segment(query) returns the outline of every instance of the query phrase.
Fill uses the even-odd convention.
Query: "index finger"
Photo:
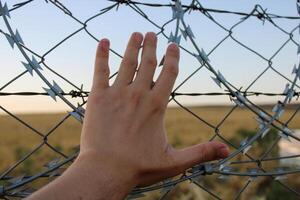
[[[176,79],[178,74],[178,66],[180,54],[179,49],[176,43],[171,43],[168,47],[166,53],[165,59],[164,61],[163,68],[153,88],[152,87],[153,92],[156,95],[160,95],[164,98],[165,96],[167,100],[167,98],[171,93]]]

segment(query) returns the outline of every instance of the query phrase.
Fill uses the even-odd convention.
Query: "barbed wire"
[[[172,96],[232,96],[232,94],[228,92],[216,92],[196,93],[183,93],[175,92],[170,95]],[[47,96],[51,96],[46,92],[0,92],[0,96]],[[249,91],[245,92],[241,91],[239,92],[243,94],[243,96],[285,96],[288,94],[284,93],[279,93],[259,92]],[[61,93],[60,94],[64,96],[71,96],[72,98],[81,97],[88,97],[88,96],[90,92],[86,91],[81,91],[71,90],[70,92],[66,93],[65,92]],[[294,92],[293,97],[297,97],[297,101],[298,100],[300,93],[300,92]]]
[[[249,13],[244,12],[224,10],[204,7],[198,0],[191,0],[189,5],[184,5],[178,0],[167,3],[149,3],[126,0],[108,0],[111,4],[83,21],[74,15],[71,10],[60,1],[56,0],[45,0],[45,4],[51,4],[81,26],[77,30],[71,33],[44,53],[40,55],[25,44],[18,30],[14,31],[10,21],[10,14],[29,5],[37,0],[22,1],[9,7],[8,2],[4,3],[0,0],[0,14],[8,31],[0,27],[0,32],[8,41],[10,46],[19,50],[26,62],[21,63],[25,70],[0,87],[0,96],[48,96],[56,101],[58,97],[72,110],[50,129],[44,133],[39,131],[31,125],[20,118],[0,104],[0,110],[28,128],[41,139],[41,143],[0,174],[0,198],[7,199],[14,197],[26,197],[35,191],[27,185],[38,179],[48,179],[59,176],[68,164],[75,159],[79,151],[79,147],[75,147],[71,154],[67,154],[49,143],[48,139],[69,117],[74,117],[78,122],[82,123],[84,115],[84,107],[90,91],[83,91],[83,85],[78,86],[55,70],[47,64],[47,56],[65,42],[79,33],[84,32],[96,42],[100,40],[87,29],[89,22],[110,11],[119,9],[123,6],[127,6],[149,23],[159,30],[156,34],[165,38],[170,42],[175,42],[186,53],[196,59],[200,66],[185,78],[173,91],[169,100],[177,105],[207,127],[213,130],[214,134],[209,141],[218,139],[226,143],[235,150],[226,158],[218,161],[196,165],[181,175],[147,187],[135,188],[128,197],[128,199],[144,197],[146,192],[160,190],[161,194],[160,199],[165,199],[175,189],[177,185],[185,181],[189,181],[200,189],[207,193],[211,198],[222,199],[218,193],[204,184],[201,180],[212,175],[220,175],[222,179],[233,177],[249,177],[232,199],[239,199],[251,184],[256,181],[258,176],[269,177],[296,197],[300,198],[300,192],[298,188],[293,188],[283,181],[284,177],[289,174],[300,174],[300,167],[279,167],[271,170],[264,167],[262,163],[295,158],[300,158],[300,155],[268,157],[280,140],[300,142],[300,138],[289,128],[289,124],[295,117],[300,109],[300,105],[291,101],[298,101],[299,95],[300,64],[298,62],[291,71],[294,78],[289,78],[276,69],[273,63],[274,59],[288,43],[298,47],[298,58],[300,51],[300,46],[294,35],[299,36],[299,24],[289,32],[277,24],[275,19],[300,20],[299,16],[284,16],[270,13],[260,5],[256,5]],[[234,86],[221,72],[216,70],[210,61],[210,55],[223,43],[230,39],[243,48],[265,61],[269,65],[244,89]],[[251,17],[255,18],[261,22],[270,24],[288,38],[277,50],[272,56],[268,58],[243,43],[233,35],[234,30]],[[228,96],[234,105],[217,125],[212,124],[197,114],[190,108],[182,104],[176,97],[181,96]],[[231,114],[240,108],[246,109],[256,116],[258,130],[252,137],[244,138],[238,146],[224,137],[220,128]],[[186,23],[184,16],[192,12],[198,12],[228,34],[207,53],[197,43],[191,26]],[[12,172],[27,159],[46,145],[59,157],[46,164],[46,169],[33,175],[12,176]],[[225,92],[184,93],[177,91],[202,69],[207,69],[211,75],[213,82]],[[287,82],[282,93],[271,93],[255,91],[251,91],[252,86],[268,71],[272,71]],[[45,92],[22,91],[18,92],[3,92],[4,89],[28,73],[32,75],[35,74],[48,86],[43,88]],[[152,20],[143,10],[144,7],[154,8],[163,7],[172,9],[172,18],[161,25]],[[254,143],[270,134],[271,129],[277,130],[276,138],[271,141],[266,150],[261,156],[255,157],[248,152],[254,147]],[[250,96],[283,96],[284,100],[278,100],[272,109],[272,113],[268,112],[265,108],[256,104],[250,100]],[[240,20],[229,28],[225,28],[221,23],[213,17],[212,13],[241,16]],[[64,81],[65,85],[59,85],[54,81],[50,81],[42,70],[47,69],[60,80]],[[285,110],[289,105],[293,105],[294,112],[286,122],[281,119]],[[191,43],[196,52],[191,51],[180,44],[182,38]],[[247,163],[252,163],[257,166],[244,171],[239,170]],[[177,25],[172,32],[167,33],[166,26],[173,22]],[[76,106],[67,98],[68,96],[80,99]],[[233,159],[241,155],[249,160],[236,161]],[[62,91],[67,85],[75,88],[69,92]],[[121,59],[122,57],[117,51],[110,49],[112,53]],[[300,16],[300,7],[298,0],[295,6]],[[162,66],[164,55],[158,65]],[[116,76],[116,71],[110,78]],[[235,167],[240,165],[240,169]]]

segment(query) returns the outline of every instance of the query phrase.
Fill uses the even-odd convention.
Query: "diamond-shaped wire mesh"
[[[227,159],[197,165],[178,176],[147,187],[135,188],[127,198],[164,199],[250,199],[255,196],[266,196],[272,198],[272,193],[294,199],[300,198],[299,165],[299,150],[291,154],[285,154],[280,152],[292,146],[299,148],[300,135],[292,130],[300,127],[299,111],[300,105],[298,101],[300,72],[299,57],[299,21],[300,9],[299,2],[289,1],[295,8],[295,14],[290,16],[271,13],[262,5],[254,5],[250,11],[213,8],[207,7],[199,0],[162,2],[156,1],[109,0],[98,3],[101,7],[93,10],[94,14],[83,12],[91,2],[81,5],[80,10],[67,1],[48,0],[8,1],[1,1],[0,5],[2,22],[0,26],[1,37],[9,42],[5,44],[15,49],[10,56],[6,50],[1,55],[1,59],[11,56],[11,60],[23,61],[17,65],[21,70],[17,71],[11,70],[2,61],[1,68],[1,78],[7,74],[0,83],[0,108],[7,117],[2,117],[1,142],[0,197],[6,199],[26,197],[61,174],[73,161],[79,150],[79,141],[81,124],[84,116],[84,109],[89,93],[82,84],[86,82],[80,75],[80,69],[75,67],[66,71],[52,66],[76,64],[78,54],[69,55],[68,48],[81,48],[74,39],[83,37],[81,45],[95,45],[99,41],[98,24],[102,22],[100,30],[109,33],[111,26],[119,27],[120,31],[129,32],[132,27],[144,30],[145,23],[155,31],[160,40],[179,44],[182,56],[181,74],[170,97],[170,105],[178,107],[168,109],[166,122],[172,146],[179,147],[193,144],[201,140],[217,140],[227,143],[231,149],[231,153]],[[69,113],[57,115],[29,116],[16,114],[5,103],[5,98],[12,96],[25,107],[31,104],[25,98],[45,97],[48,105],[67,107]],[[35,24],[34,12],[40,13],[50,9],[61,22],[45,24]],[[32,25],[36,25],[35,34],[45,34],[44,46],[37,42],[31,45],[31,41],[41,41],[36,36],[30,37]],[[22,81],[30,81],[44,91],[28,91],[22,87]],[[119,50],[112,47],[110,51],[115,67],[122,58]],[[56,29],[57,35],[46,35],[43,31],[42,25],[51,29]],[[195,106],[209,101],[219,104],[225,102],[226,106]],[[30,16],[26,25],[18,24],[20,17]],[[169,11],[168,19],[158,13]],[[113,68],[111,82],[117,73],[117,68]],[[122,18],[123,13],[130,13],[131,18]],[[8,156],[10,150],[15,152],[14,159]],[[118,15],[115,22],[111,19],[113,15]],[[160,60],[163,61],[163,53],[159,52]],[[128,20],[125,28],[122,20]],[[8,137],[12,132],[16,133],[14,137]],[[162,68],[159,62],[158,71]],[[43,121],[50,123],[44,126]],[[5,148],[12,145],[12,149]]]

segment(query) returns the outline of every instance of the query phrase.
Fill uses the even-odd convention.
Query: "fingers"
[[[153,77],[157,63],[156,54],[157,38],[154,32],[150,32],[146,34],[143,47],[142,58],[136,80],[134,82],[145,89],[147,88],[151,89]],[[179,49],[175,43],[173,43],[168,46],[164,62],[164,67],[153,89],[158,96],[168,97],[171,92],[178,73]],[[132,34],[132,35],[129,41],[123,58],[120,67],[117,77],[114,84],[119,85],[127,85],[131,83],[136,71],[138,60],[139,49],[143,40],[143,34],[136,32]],[[96,57],[94,79],[94,85],[95,85],[101,88],[105,88],[109,86],[109,68],[108,64],[109,54],[109,42],[107,39],[103,39],[99,44],[97,51]]]
[[[159,95],[163,97],[167,97],[164,99],[168,100],[168,98],[171,93],[174,84],[178,74],[179,53],[179,49],[177,45],[178,44],[172,43],[168,46],[164,62],[163,68],[153,88],[153,93],[154,91],[155,95]]]
[[[151,86],[154,74],[157,64],[156,54],[157,40],[156,34],[153,32],[148,32],[145,36],[143,46],[141,62],[138,71],[137,76],[135,82],[136,85],[138,85],[144,89],[151,89]]]
[[[178,174],[186,169],[198,164],[205,162],[219,159],[227,157],[229,154],[229,150],[227,146],[223,143],[215,141],[211,141],[213,142],[209,142],[200,144],[180,150],[176,150],[174,153],[174,157],[175,161],[174,166],[177,171],[178,169]]]
[[[108,39],[102,39],[99,43],[97,48],[95,61],[94,72],[93,83],[93,87],[100,88],[107,88],[109,85],[109,67],[108,63],[109,59],[109,49],[110,43]]]
[[[127,85],[131,83],[137,68],[138,62],[138,56],[141,44],[143,40],[143,35],[140,33],[136,32],[132,34],[127,46],[124,56],[122,60],[118,74],[114,84],[121,85]]]

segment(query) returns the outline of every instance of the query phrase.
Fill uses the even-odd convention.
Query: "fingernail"
[[[156,39],[157,38],[156,34],[153,32],[147,32],[146,35],[146,37],[151,37],[149,38]]]
[[[172,42],[168,47],[171,51],[172,50],[177,51],[178,50],[178,46],[177,43]]]
[[[132,35],[132,36],[135,40],[139,41],[143,40],[143,35],[139,32],[134,32]]]
[[[218,156],[222,158],[224,158],[228,156],[229,154],[229,150],[228,146],[227,146],[225,144],[221,145],[218,149]]]
[[[102,39],[100,42],[100,44],[103,50],[108,50],[109,48],[109,40],[107,39]]]

